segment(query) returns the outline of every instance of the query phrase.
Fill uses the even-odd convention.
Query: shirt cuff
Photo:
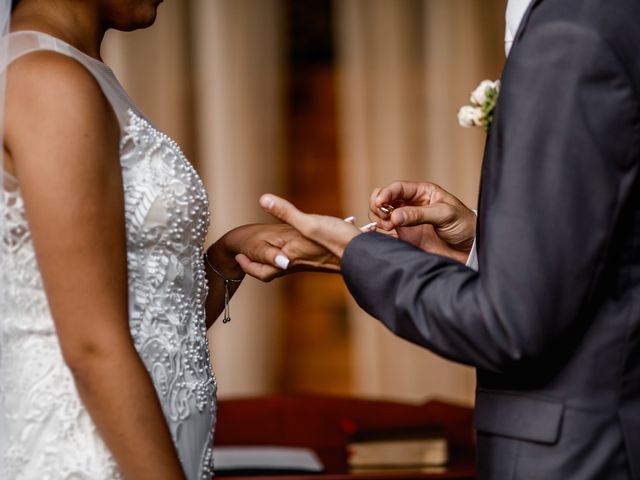
[[[466,264],[466,266],[476,271],[479,269],[476,244],[476,240],[474,237],[474,241],[468,258]],[[477,210],[473,210],[473,211],[476,215],[477,217]]]
[[[476,247],[476,243],[475,238],[473,244],[473,245],[466,263],[466,266],[476,271],[478,271],[479,266],[478,263],[477,252]]]

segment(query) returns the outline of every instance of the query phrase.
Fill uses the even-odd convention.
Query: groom
[[[339,219],[301,213],[284,200],[268,194],[260,200],[263,207],[342,259],[342,272],[349,289],[360,305],[398,335],[450,359],[477,367],[478,379],[475,424],[478,434],[478,475],[480,479],[609,480],[640,479],[640,57],[640,3],[636,0],[533,0],[518,29],[502,80],[502,88],[483,164],[476,240],[479,264],[477,272],[455,261],[425,252],[408,243],[379,233],[364,234]]]

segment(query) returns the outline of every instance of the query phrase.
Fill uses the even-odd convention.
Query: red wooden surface
[[[276,476],[226,477],[221,475],[215,477],[219,479],[250,480],[413,480],[475,480],[475,472],[473,468],[466,468],[464,469],[452,469],[442,473],[404,473],[396,474],[392,473],[384,474],[327,474],[300,476],[298,475]]]
[[[324,479],[338,480],[369,479],[373,480],[418,478],[427,479],[474,479],[474,444],[471,423],[472,409],[434,400],[418,405],[350,398],[310,395],[287,395],[248,399],[224,400],[219,402],[216,445],[233,445],[238,446],[261,445],[304,447],[314,450],[325,466],[325,473],[321,475],[274,477],[258,477],[264,480],[285,478],[289,480]],[[346,446],[353,431],[424,427],[428,429],[434,426],[441,428],[449,443],[451,461],[444,472],[436,473],[386,474],[348,474]]]

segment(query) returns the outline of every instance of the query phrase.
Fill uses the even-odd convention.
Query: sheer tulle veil
[[[7,223],[5,216],[5,204],[6,198],[4,191],[5,180],[4,175],[4,122],[5,104],[6,74],[9,52],[9,29],[12,5],[11,0],[0,0],[0,141],[3,147],[0,151],[0,185],[2,189],[0,196],[0,240],[0,297],[0,332],[0,362],[2,362],[2,350],[4,346],[3,324],[6,312],[4,311],[6,304],[3,297],[6,291],[6,273],[5,264],[2,258],[5,254],[5,244]],[[6,434],[2,433],[7,431],[5,424],[6,420],[4,408],[4,399],[0,397],[0,478],[6,470],[6,465],[4,465],[6,448],[8,448]],[[4,390],[0,387],[0,394]],[[0,382],[5,381],[1,377]]]

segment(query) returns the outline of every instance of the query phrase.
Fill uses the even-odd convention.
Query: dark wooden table
[[[224,400],[219,402],[216,446],[252,446],[261,445],[309,448],[315,451],[325,467],[325,473],[309,475],[276,475],[227,476],[220,473],[215,476],[219,479],[252,480],[357,480],[361,479],[378,480],[441,479],[475,480],[473,429],[471,425],[472,409],[435,400],[429,401],[421,405],[412,405],[394,402],[314,395],[283,395],[248,399]],[[449,443],[450,461],[446,468],[419,472],[404,472],[392,471],[361,473],[350,473],[347,460],[347,444],[354,431],[371,430],[381,431],[402,428],[432,428],[439,427]]]

